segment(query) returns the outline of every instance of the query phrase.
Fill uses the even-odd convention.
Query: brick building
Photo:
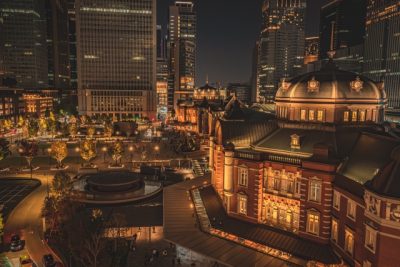
[[[224,212],[210,219],[211,232],[219,236],[266,253],[294,264],[312,266],[399,266],[399,257],[396,253],[400,244],[400,140],[384,124],[384,113],[387,101],[383,85],[352,72],[340,71],[331,60],[320,71],[306,74],[281,83],[276,96],[276,115],[255,111],[244,107],[235,99],[226,107],[224,116],[217,120],[214,135],[210,137],[210,165],[212,169],[212,191],[223,207]],[[212,201],[212,193],[206,191],[203,198],[206,208]]]

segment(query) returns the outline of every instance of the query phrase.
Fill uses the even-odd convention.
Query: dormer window
[[[294,135],[291,135],[291,142],[290,144],[292,149],[300,149],[300,136],[296,134],[292,134]]]

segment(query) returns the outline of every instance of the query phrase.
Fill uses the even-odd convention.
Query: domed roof
[[[276,95],[276,101],[304,102],[305,98],[307,101],[336,102],[346,102],[353,101],[358,103],[361,102],[386,103],[386,95],[382,83],[376,83],[364,76],[351,72],[339,70],[332,62],[330,62],[319,71],[307,73],[294,78],[288,81],[282,81]]]

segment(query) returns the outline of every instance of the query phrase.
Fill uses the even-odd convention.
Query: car
[[[19,235],[16,234],[11,237],[11,239],[10,250],[14,252],[18,251],[23,249],[23,245],[22,240],[21,240]]]
[[[52,267],[56,266],[56,263],[53,256],[51,254],[47,254],[43,256],[43,263],[45,267]]]
[[[20,266],[23,267],[31,267],[33,266],[33,262],[29,256],[27,255],[23,255],[21,256],[20,257]]]

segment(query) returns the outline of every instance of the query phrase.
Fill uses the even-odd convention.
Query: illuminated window
[[[319,233],[319,228],[320,216],[318,212],[314,211],[308,211],[307,218],[307,232],[318,235]]]
[[[315,180],[310,180],[309,193],[309,200],[311,201],[320,202],[321,200],[321,188],[322,184],[321,181]]]
[[[272,218],[274,222],[277,222],[278,220],[278,209],[275,205],[273,208]]]
[[[345,251],[349,253],[351,255],[353,255],[354,247],[354,234],[348,229],[346,229],[345,232]]]
[[[248,183],[248,168],[246,167],[239,167],[238,172],[239,179],[238,183],[240,186],[244,186],[247,187]]]
[[[365,111],[360,111],[359,116],[359,120],[362,122],[364,122],[366,117],[365,116]]]
[[[371,252],[375,253],[376,241],[376,239],[377,231],[366,225],[365,240],[365,245]]]
[[[356,122],[357,121],[357,117],[358,113],[357,111],[352,111],[352,122]]]
[[[294,149],[300,149],[300,136],[296,134],[292,134],[294,135],[291,135],[291,148]]]
[[[322,110],[318,110],[317,115],[317,120],[321,122],[324,120],[324,111]]]
[[[336,242],[338,241],[338,223],[336,219],[332,218],[331,235],[331,239]]]
[[[302,109],[301,112],[301,120],[304,121],[306,120],[306,110]]]
[[[309,119],[310,121],[314,121],[315,119],[315,111],[313,110],[309,110]]]
[[[344,117],[343,118],[344,122],[348,122],[349,120],[349,111],[345,111],[344,113]]]
[[[348,198],[347,205],[347,216],[352,219],[354,220],[356,215],[356,206],[355,202],[349,199]]]
[[[238,213],[242,214],[247,215],[247,196],[245,195],[239,194],[238,197]]]
[[[286,212],[286,221],[285,221],[287,226],[291,226],[293,218],[293,214],[292,210],[288,209]]]
[[[340,193],[339,193],[336,191],[334,191],[333,200],[333,206],[336,210],[340,210]]]

